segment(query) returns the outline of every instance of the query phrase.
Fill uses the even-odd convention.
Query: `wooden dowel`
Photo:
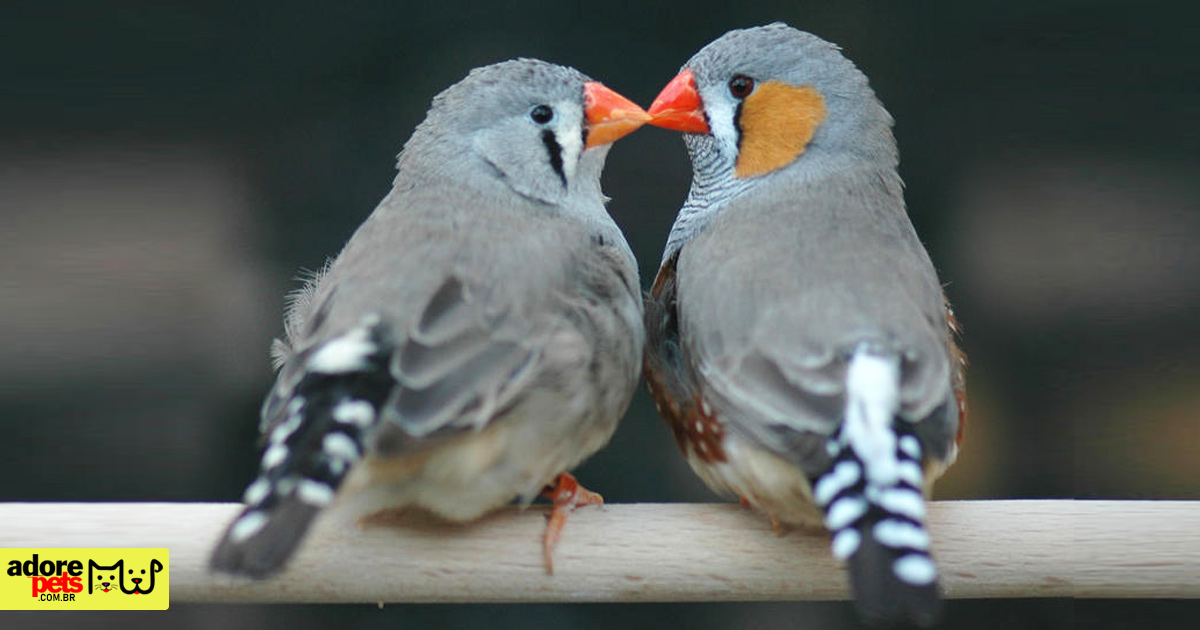
[[[764,517],[734,504],[617,504],[579,509],[569,519],[555,557],[555,575],[544,573],[540,541],[545,521],[543,508],[504,509],[471,525],[444,524],[418,512],[360,529],[350,517],[333,513],[320,520],[286,571],[271,580],[258,582],[209,573],[207,564],[212,545],[239,508],[233,504],[155,503],[0,503],[0,547],[168,547],[171,602],[618,602],[798,600],[844,599],[847,595],[844,571],[831,557],[826,536],[802,530],[777,537]],[[970,501],[936,502],[930,506],[929,526],[946,596],[955,598],[1053,597],[1200,597],[1200,502],[1168,501]]]

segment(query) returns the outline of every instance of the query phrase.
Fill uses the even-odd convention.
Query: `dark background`
[[[966,329],[972,416],[963,453],[936,490],[939,498],[1200,498],[1200,122],[1200,54],[1192,18],[1167,4],[1014,1],[998,3],[763,2],[752,8],[702,0],[624,7],[600,4],[342,2],[318,7],[250,0],[169,8],[159,3],[5,3],[0,19],[0,501],[231,501],[254,474],[256,409],[272,378],[266,352],[293,276],[333,255],[389,188],[395,155],[435,94],[475,66],[522,55],[569,63],[644,105],[698,48],[729,29],[782,20],[836,42],[865,72],[895,118],[910,209]],[[827,603],[487,606],[173,606],[168,614],[3,614],[0,623],[119,627],[166,623],[179,627],[315,627],[347,622],[369,627],[854,628],[848,603]],[[680,140],[668,132],[648,128],[615,146],[604,179],[612,213],[629,237],[647,286],[691,175]],[[613,502],[714,500],[687,469],[642,391],[609,447],[577,472],[583,481]],[[999,600],[951,602],[945,628],[1192,625],[1200,610],[1193,602]]]

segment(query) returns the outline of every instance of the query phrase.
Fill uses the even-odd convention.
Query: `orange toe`
[[[549,516],[543,539],[544,560],[547,573],[553,575],[553,551],[559,540],[568,516],[576,507],[584,505],[603,505],[602,495],[583,488],[571,474],[563,472],[559,474],[554,483],[546,488],[542,494],[553,502],[553,508]]]

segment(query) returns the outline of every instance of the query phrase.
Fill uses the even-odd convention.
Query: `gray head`
[[[558,205],[577,195],[599,195],[599,179],[609,144],[650,119],[640,108],[574,69],[533,59],[517,59],[474,69],[463,79],[435,97],[428,113],[398,157],[397,189],[439,182],[457,186],[477,186],[485,190],[508,189],[536,202]]]
[[[873,94],[866,78],[835,45],[779,22],[765,26],[731,31],[704,47],[684,65],[679,75],[665,88],[651,108],[652,124],[685,132],[697,180],[707,180],[714,190],[737,191],[779,174],[811,174],[866,160],[893,168],[897,160],[891,129],[892,119]]]

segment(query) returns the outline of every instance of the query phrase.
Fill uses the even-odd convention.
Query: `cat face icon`
[[[96,591],[106,593],[110,592],[118,588],[117,584],[118,570],[114,568],[107,571],[95,571],[91,578],[95,582],[89,588],[89,593]]]
[[[149,594],[154,588],[156,574],[163,570],[163,563],[153,558],[147,568],[126,568],[125,561],[121,560],[112,565],[100,565],[89,559],[89,594],[98,591],[107,593],[118,586],[124,594]]]

